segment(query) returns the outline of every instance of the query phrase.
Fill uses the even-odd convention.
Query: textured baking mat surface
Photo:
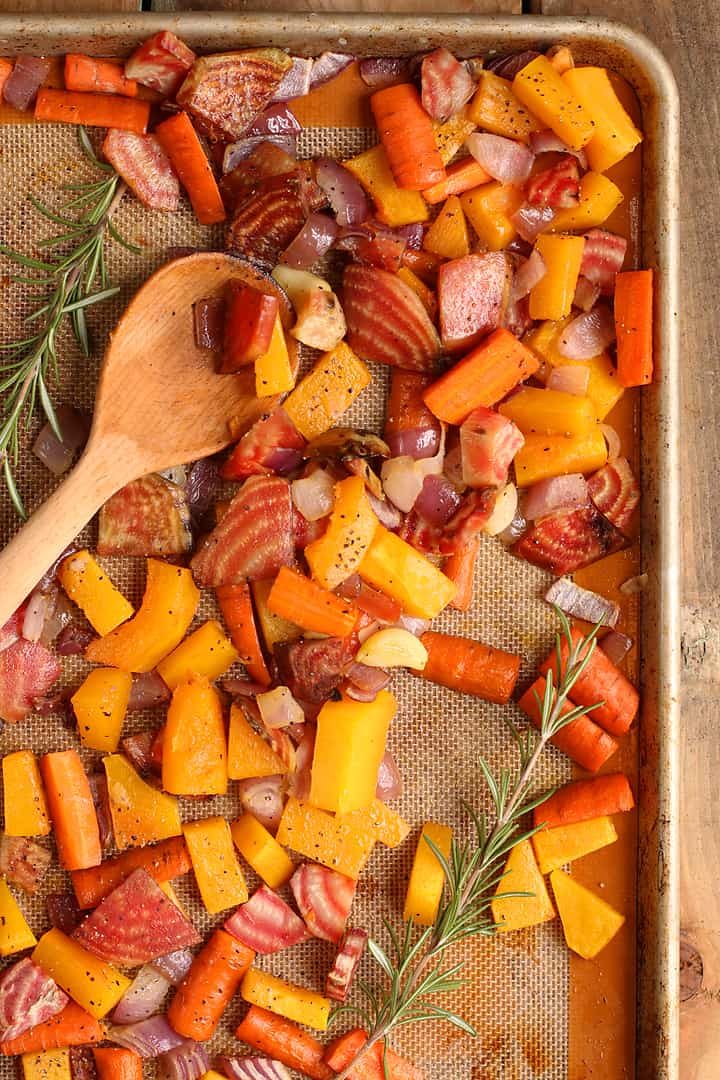
[[[524,933],[474,940],[462,949],[468,986],[454,995],[453,1007],[478,1028],[476,1041],[449,1027],[424,1024],[407,1030],[398,1043],[431,1080],[563,1080],[567,1076],[568,956],[558,919]],[[350,921],[384,940],[381,915],[400,923],[406,883],[421,823],[430,819],[448,823],[463,837],[468,825],[460,802],[490,808],[476,762],[483,754],[494,768],[515,761],[513,744],[503,722],[503,709],[402,674],[392,680],[400,707],[388,741],[404,776],[405,793],[394,807],[413,824],[413,835],[394,852],[378,846],[361,878]],[[122,287],[119,296],[88,312],[94,345],[92,358],[86,361],[67,334],[60,339],[61,380],[53,399],[91,409],[100,358],[109,332],[132,294],[175,246],[209,247],[221,238],[198,225],[186,203],[178,214],[164,215],[147,211],[127,196],[114,219],[121,233],[142,247],[143,255],[132,255],[111,240],[107,246],[110,280]],[[541,598],[548,580],[544,573],[511,557],[498,542],[485,537],[477,564],[476,601],[469,613],[449,612],[435,622],[439,629],[472,637],[522,656],[521,685],[526,685],[552,641],[554,617]],[[65,126],[0,126],[1,241],[29,254],[39,237],[52,231],[25,199],[31,191],[52,204],[60,185],[88,179],[92,171],[78,153],[75,131]],[[320,991],[334,954],[332,945],[315,940],[287,952],[259,959],[258,965]],[[38,754],[79,744],[60,714],[46,719],[34,715],[15,727],[7,724],[0,735],[2,753],[29,746]],[[301,135],[300,157],[325,153],[347,157],[371,144],[371,133],[358,129],[308,128]],[[16,478],[30,510],[39,504],[57,483],[29,452],[37,426],[24,439]],[[12,267],[3,261],[1,341],[19,337],[23,318],[32,308],[26,288],[9,283]],[[347,417],[347,423],[381,431],[387,390],[386,372],[373,364],[374,381]],[[104,563],[118,586],[137,604],[143,594],[144,560],[105,559]],[[183,821],[222,812],[231,821],[241,810],[233,782],[227,797],[211,801],[181,799]],[[206,915],[191,874],[175,882],[179,896],[203,936],[223,919]],[[238,996],[209,1047],[212,1052],[242,1053],[245,1049],[232,1034],[246,1007]],[[563,781],[571,775],[568,761],[551,748],[544,756],[536,778],[538,789]],[[14,890],[36,936],[48,929],[44,893],[32,898]],[[0,495],[0,544],[5,544],[19,524],[4,490]],[[129,714],[123,734],[161,724],[163,711]],[[88,668],[83,661],[66,661],[62,685],[77,686]],[[45,891],[65,891],[70,887],[67,874],[53,867]],[[196,622],[216,613],[212,599],[205,593]],[[16,1075],[15,1060],[0,1060],[0,1077]],[[82,750],[87,766],[98,767],[101,755]],[[96,531],[92,524],[81,539],[92,546]],[[367,958],[362,964],[365,977],[376,974]],[[250,887],[256,883],[251,871],[245,866]]]

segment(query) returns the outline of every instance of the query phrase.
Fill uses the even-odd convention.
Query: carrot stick
[[[167,1014],[170,1024],[179,1035],[199,1041],[211,1038],[215,1031],[223,1013],[239,986],[245,973],[254,961],[255,953],[222,929],[217,929],[203,948],[196,956],[187,974],[178,987]]]
[[[39,92],[36,99],[34,116],[37,121],[46,122],[59,122],[104,127],[112,127],[130,131],[140,134],[146,134],[150,111],[150,102],[141,100],[119,99],[108,95],[79,93],[63,90],[43,88]]]
[[[423,198],[432,205],[444,202],[449,196],[462,194],[491,180],[490,174],[472,157],[467,157],[446,167],[446,179],[422,191]]]
[[[93,1048],[93,1054],[99,1080],[142,1080],[143,1071],[142,1058],[134,1051],[128,1049],[109,1047]]]
[[[438,269],[442,261],[439,256],[427,251],[418,251],[407,248],[402,258],[402,265],[408,268],[430,287],[435,287]]]
[[[126,78],[122,65],[98,59],[82,54],[67,54],[65,58],[64,77],[66,89],[71,91],[92,92],[115,94],[133,98],[137,96],[138,84],[135,80]]]
[[[358,619],[359,612],[349,601],[333,593],[288,567],[284,566],[280,570],[268,595],[267,606],[271,612],[307,630],[325,634],[332,637],[345,637],[353,631]]]
[[[355,1029],[331,1043],[326,1052],[325,1061],[338,1073],[348,1067],[367,1042],[367,1033],[361,1029]],[[386,1074],[383,1063],[384,1055],[383,1040],[376,1042],[349,1075],[352,1080],[384,1080]],[[386,1056],[387,1062],[387,1074],[391,1080],[425,1080],[422,1072],[409,1062],[388,1048]]]
[[[420,639],[428,653],[428,661],[423,671],[414,673],[446,687],[477,696],[489,701],[502,704],[509,702],[519,674],[520,657],[467,638],[449,635],[433,631],[426,631]]]
[[[540,365],[537,357],[506,329],[500,327],[429,387],[424,396],[425,403],[438,418],[453,424],[461,424],[473,410],[480,406],[491,407],[503,398],[519,383],[538,370]]]
[[[431,119],[423,107],[417,90],[411,84],[405,83],[380,90],[371,96],[370,104],[384,149],[396,183],[401,188],[421,191],[445,179],[445,169],[437,147]]]
[[[26,1053],[38,1053],[47,1050],[88,1044],[102,1041],[105,1037],[104,1026],[72,1000],[63,1010],[48,1020],[34,1026],[15,1038],[0,1042],[0,1052],[4,1055],[14,1055]]]
[[[334,1072],[323,1060],[323,1046],[319,1041],[292,1022],[257,1006],[252,1005],[236,1032],[236,1036],[250,1046],[279,1061],[286,1066],[306,1075],[314,1080],[333,1080]]]
[[[546,800],[534,809],[534,827],[543,825],[548,828],[580,822],[603,816],[631,810],[635,804],[631,789],[626,776],[620,772],[572,782],[557,790]]]
[[[198,221],[203,224],[214,224],[225,219],[225,211],[217,184],[203,147],[187,113],[181,112],[166,120],[157,127],[155,133],[176,171],[187,193]]]
[[[616,277],[614,300],[615,323],[617,343],[617,370],[620,384],[625,387],[642,386],[651,382],[653,375],[653,270],[648,270],[621,272]]]
[[[578,705],[591,706],[599,702],[603,703],[589,713],[590,718],[612,735],[623,735],[628,731],[636,715],[639,704],[639,693],[622,672],[613,664],[597,644],[585,669],[572,688],[572,698]],[[557,686],[558,678],[556,650],[554,650],[540,668],[541,673],[545,674],[552,669]],[[563,672],[566,666],[568,654],[568,643],[563,637],[561,649]],[[582,641],[583,635],[573,627],[572,640],[575,645]]]
[[[474,574],[479,548],[480,537],[476,535],[470,539],[463,548],[449,557],[442,570],[455,584],[457,590],[455,596],[450,602],[450,606],[461,611],[467,611],[471,605],[473,597]]]
[[[604,731],[587,716],[583,715],[572,721],[558,732],[550,741],[579,765],[591,772],[596,772],[616,752],[618,745],[615,739]],[[536,693],[541,703],[544,699],[545,687],[545,679],[541,675],[518,701],[518,705],[528,716],[536,728],[540,728],[541,709],[536,698]],[[569,699],[563,707],[561,715],[565,715],[575,707]]]
[[[414,430],[427,431],[430,438],[439,439],[439,424],[424,402],[423,395],[431,381],[426,375],[397,368],[393,368],[391,375],[390,391],[387,406],[384,432],[386,439],[402,432]],[[396,454],[397,448],[391,447]]]
[[[130,850],[107,860],[94,868],[74,871],[71,875],[73,887],[79,907],[85,909],[97,906],[110,892],[136,869],[143,868],[159,883],[187,874],[192,866],[183,837],[173,837],[153,845]]]
[[[272,680],[265,661],[257,630],[253,609],[250,589],[247,582],[217,587],[216,594],[219,605],[233,644],[240,655],[240,659],[251,677],[264,686],[269,686]]]
[[[41,758],[40,767],[60,862],[64,868],[72,871],[96,866],[103,860],[98,824],[90,786],[80,758],[76,751],[72,750],[48,754]]]
[[[5,84],[13,69],[13,63],[6,59],[0,57],[0,97],[1,95]]]

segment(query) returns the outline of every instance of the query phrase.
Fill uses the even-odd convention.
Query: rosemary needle
[[[384,988],[380,991],[364,982],[357,982],[365,1004],[341,1006],[333,1012],[334,1018],[344,1012],[356,1012],[368,1027],[369,1040],[336,1080],[345,1080],[374,1044],[384,1041],[383,1060],[386,1080],[390,1080],[387,1059],[388,1036],[402,1026],[441,1019],[472,1035],[477,1035],[472,1026],[455,1012],[437,1004],[437,995],[450,993],[464,986],[462,975],[463,962],[446,965],[444,955],[450,946],[476,935],[492,935],[496,930],[490,906],[504,875],[504,864],[511,848],[533,835],[536,829],[523,829],[523,818],[548,796],[531,794],[532,776],[547,744],[564,727],[599,704],[563,711],[564,704],[590,659],[600,625],[596,626],[575,645],[567,617],[555,606],[561,626],[556,636],[557,670],[562,672],[561,649],[564,638],[568,649],[567,662],[556,692],[551,671],[547,677],[544,698],[539,702],[541,717],[539,734],[531,728],[524,734],[508,719],[519,759],[514,771],[506,767],[496,776],[482,757],[478,763],[491,797],[495,820],[491,828],[486,815],[466,806],[474,835],[471,842],[452,841],[448,859],[429,838],[425,838],[443,867],[446,884],[444,897],[433,925],[417,933],[410,919],[399,932],[385,919],[385,926],[390,943],[388,949],[371,939],[368,944],[369,953],[384,977]],[[497,897],[522,896],[527,894],[504,892]]]
[[[39,254],[33,258],[0,243],[0,252],[30,273],[17,273],[12,280],[40,291],[37,306],[25,319],[27,329],[18,340],[0,346],[0,393],[3,397],[0,419],[0,453],[6,486],[18,514],[24,518],[27,514],[13,474],[19,456],[19,437],[21,426],[29,428],[39,404],[57,437],[62,438],[48,388],[49,377],[58,378],[57,334],[67,318],[85,357],[91,353],[85,314],[86,308],[117,294],[119,287],[109,286],[105,258],[105,242],[107,233],[132,252],[139,253],[139,249],[122,238],[111,223],[111,219],[125,191],[125,185],[110,166],[98,160],[84,128],[80,126],[78,133],[82,153],[103,175],[100,180],[63,187],[69,198],[58,210],[51,209],[34,196],[29,196],[30,203],[36,210],[59,227],[61,231],[36,245]]]

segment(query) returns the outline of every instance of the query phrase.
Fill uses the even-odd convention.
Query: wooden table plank
[[[703,972],[701,986],[691,983],[681,1010],[682,1080],[703,1080],[720,1076],[720,893],[717,887],[717,869],[720,858],[720,801],[717,794],[720,759],[720,605],[720,543],[717,526],[716,464],[720,455],[720,387],[718,381],[720,329],[712,307],[720,290],[720,216],[717,199],[717,147],[720,136],[720,70],[702,58],[714,56],[720,43],[720,22],[716,0],[654,0],[540,0],[543,14],[600,14],[640,29],[660,47],[672,65],[679,84],[682,110],[680,294],[683,306],[681,313],[681,377],[683,506],[684,529],[682,558],[683,646],[681,897],[683,940],[700,954]]]
[[[152,11],[218,10],[235,11],[260,11],[267,13],[286,11],[306,12],[367,12],[431,14],[520,14],[522,10],[522,0],[448,0],[447,5],[440,0],[262,0],[262,4],[256,0],[153,0]]]
[[[11,14],[20,12],[24,15],[29,15],[37,13],[64,13],[69,14],[92,13],[126,13],[139,11],[141,7],[141,0],[0,0],[0,14]]]

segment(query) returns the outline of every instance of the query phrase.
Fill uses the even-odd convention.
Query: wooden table
[[[720,550],[717,466],[720,460],[720,324],[716,312],[720,288],[720,210],[717,157],[720,140],[720,67],[716,62],[720,41],[720,11],[717,0],[598,0],[529,0],[524,10],[550,15],[595,14],[627,23],[652,38],[670,60],[679,83],[683,111],[681,213],[681,370],[683,498],[679,510],[686,523],[682,556],[682,648],[683,652],[681,878],[683,956],[681,1022],[682,1080],[716,1080],[720,1075],[720,890],[717,885],[720,848]],[[521,0],[332,0],[156,0],[154,10],[200,9],[327,10],[490,13],[519,14],[524,8]],[[137,11],[141,3],[133,0],[0,0],[0,11]]]

